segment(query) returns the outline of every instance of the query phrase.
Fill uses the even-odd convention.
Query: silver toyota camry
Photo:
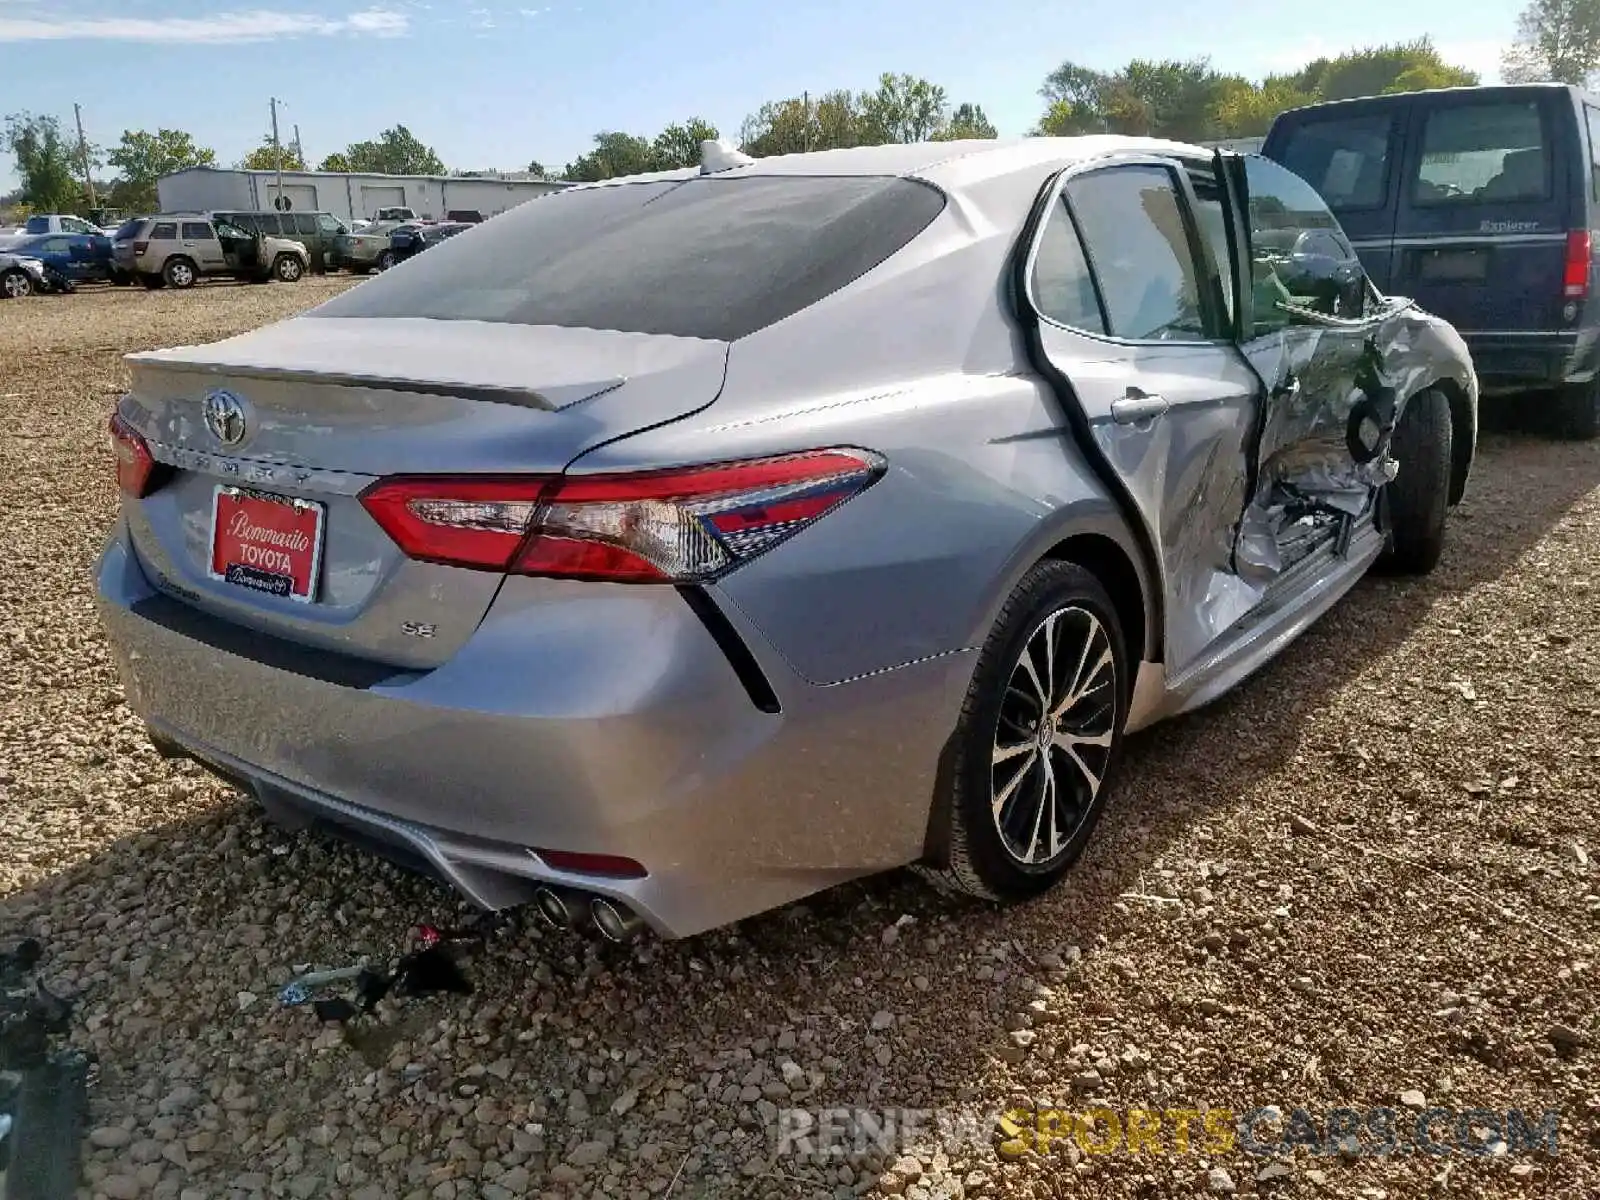
[[[133,381],[110,424],[124,506],[98,568],[99,603],[134,706],[164,753],[189,755],[240,784],[281,821],[317,825],[440,876],[485,907],[524,903],[615,937],[693,934],[864,874],[912,863],[956,888],[1001,901],[1037,894],[1070,868],[1110,799],[1125,733],[1210,701],[1269,661],[1374,566],[1415,573],[1433,568],[1474,458],[1478,387],[1464,343],[1446,323],[1372,286],[1339,226],[1309,185],[1268,160],[1143,139],[1088,137],[883,146],[753,161],[709,144],[703,168],[576,187],[524,204],[298,317],[214,344],[129,355]]]

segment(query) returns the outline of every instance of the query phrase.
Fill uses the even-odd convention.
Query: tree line
[[[1045,108],[1030,134],[1060,136],[1099,132],[1156,136],[1191,142],[1262,135],[1278,112],[1306,104],[1368,95],[1477,84],[1477,73],[1445,61],[1427,39],[1365,48],[1311,61],[1299,70],[1255,80],[1217,71],[1207,58],[1159,61],[1138,59],[1110,72],[1066,61],[1048,75],[1039,90]],[[976,102],[953,103],[943,87],[914,75],[886,73],[868,90],[841,89],[766,102],[742,122],[736,141],[755,157],[884,143],[997,137],[997,130]],[[7,117],[1,147],[12,155],[22,187],[5,201],[40,211],[79,211],[89,206],[82,179],[105,166],[117,171],[113,179],[94,183],[95,197],[104,207],[144,212],[157,208],[156,180],[185,167],[216,165],[216,153],[180,129],[126,130],[110,149],[76,144],[53,116],[22,113]],[[1516,41],[1505,51],[1502,73],[1507,82],[1547,80],[1586,85],[1600,70],[1600,0],[1531,0],[1519,19]],[[595,134],[592,147],[559,170],[531,161],[529,174],[581,182],[695,165],[701,141],[722,136],[715,124],[693,116],[649,136],[609,129]],[[408,174],[447,174],[441,156],[402,124],[319,159],[318,170]],[[309,165],[296,144],[275,146],[269,137],[237,163],[245,168],[303,170]],[[459,176],[489,176],[494,170],[457,170]]]

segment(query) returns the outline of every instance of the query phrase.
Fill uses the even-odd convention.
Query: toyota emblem
[[[203,408],[205,424],[212,434],[224,445],[236,445],[245,439],[247,427],[244,405],[241,399],[227,390],[219,389],[209,392],[205,398]]]

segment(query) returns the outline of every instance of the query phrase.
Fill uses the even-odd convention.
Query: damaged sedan
[[[1214,699],[1268,662],[1375,567],[1419,574],[1435,567],[1475,455],[1478,383],[1460,336],[1412,302],[1376,292],[1335,220],[1306,182],[1270,161],[1147,139],[1101,136],[868,147],[755,160],[707,142],[703,167],[574,187],[518,208],[300,316],[214,344],[129,355],[133,383],[111,422],[123,511],[98,566],[98,600],[133,706],[164,753],[190,756],[238,783],[280,821],[316,825],[439,876],[487,909],[534,901],[548,918],[625,939],[643,927],[686,936],[903,863],[976,896],[1013,901],[1041,892],[1069,870],[1110,800],[1126,734]]]

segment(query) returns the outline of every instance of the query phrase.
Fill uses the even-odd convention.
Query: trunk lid
[[[417,670],[448,660],[477,626],[501,584],[500,574],[408,560],[370,517],[357,497],[375,479],[393,474],[558,474],[577,456],[600,442],[689,415],[713,402],[722,387],[727,348],[723,342],[586,329],[410,319],[298,318],[214,344],[129,355],[133,386],[118,410],[171,472],[155,492],[124,504],[131,542],[156,586],[210,613],[297,642]],[[321,534],[310,601],[255,590],[213,575],[213,522],[238,508],[236,494],[219,486],[321,506]],[[207,421],[207,397],[225,396]]]

